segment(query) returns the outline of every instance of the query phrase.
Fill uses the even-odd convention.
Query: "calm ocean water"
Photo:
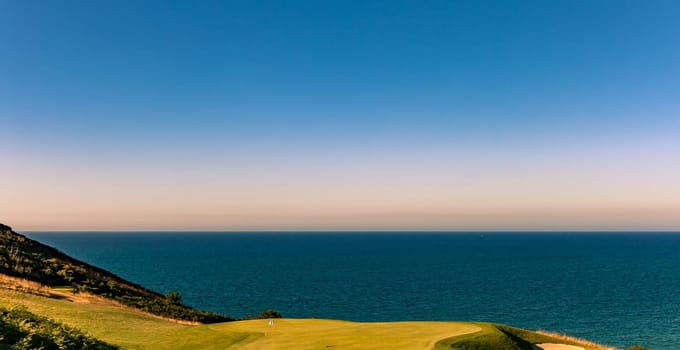
[[[490,321],[528,328],[562,332],[619,347],[640,343],[658,350],[680,349],[680,234],[636,233],[577,234],[555,233],[546,234],[488,233],[484,234],[380,233],[360,234],[354,233],[41,233],[33,232],[28,236],[157,291],[178,290],[186,303],[195,307],[239,317],[272,307],[288,318],[328,318],[361,321],[442,320]]]

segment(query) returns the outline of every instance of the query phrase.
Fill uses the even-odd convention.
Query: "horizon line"
[[[507,233],[680,233],[680,229],[573,229],[509,229],[505,230],[497,229],[488,230],[472,229],[468,230],[454,229],[412,229],[408,230],[400,229],[364,229],[321,229],[317,230],[313,229],[265,229],[261,230],[247,229],[240,230],[228,229],[223,230],[187,229],[176,230],[146,229],[127,229],[123,230],[101,229],[90,230],[86,229],[65,230],[61,229],[57,230],[29,230],[18,231],[29,233],[280,233],[284,234],[291,233],[307,233],[311,234],[318,233],[402,233]]]

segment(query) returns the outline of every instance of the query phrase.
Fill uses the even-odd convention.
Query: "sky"
[[[191,1],[0,1],[0,221],[19,230],[651,230],[680,230],[680,3],[676,1]]]

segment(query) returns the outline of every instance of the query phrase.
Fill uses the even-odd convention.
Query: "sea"
[[[680,233],[633,232],[579,233],[423,232],[239,232],[168,232],[28,232],[28,236],[82,260],[108,270],[126,279],[163,293],[177,289],[185,303],[194,307],[238,317],[255,315],[264,309],[275,309],[285,317],[336,319],[368,322],[413,320],[478,321],[500,323],[534,330],[539,329],[562,333],[621,348],[639,344],[657,350],[680,350]]]

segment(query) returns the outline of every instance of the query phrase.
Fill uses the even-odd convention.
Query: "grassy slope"
[[[266,319],[191,326],[178,324],[144,314],[136,310],[115,304],[105,299],[95,299],[78,303],[60,299],[51,298],[0,288],[0,306],[23,305],[32,312],[49,317],[57,321],[82,330],[98,339],[130,349],[324,349],[493,349],[522,350],[530,348],[530,344],[543,342],[568,343],[564,341],[511,327],[483,323],[433,322],[356,323],[343,321],[308,319],[304,320],[290,319],[275,320],[273,326],[269,326]]]

